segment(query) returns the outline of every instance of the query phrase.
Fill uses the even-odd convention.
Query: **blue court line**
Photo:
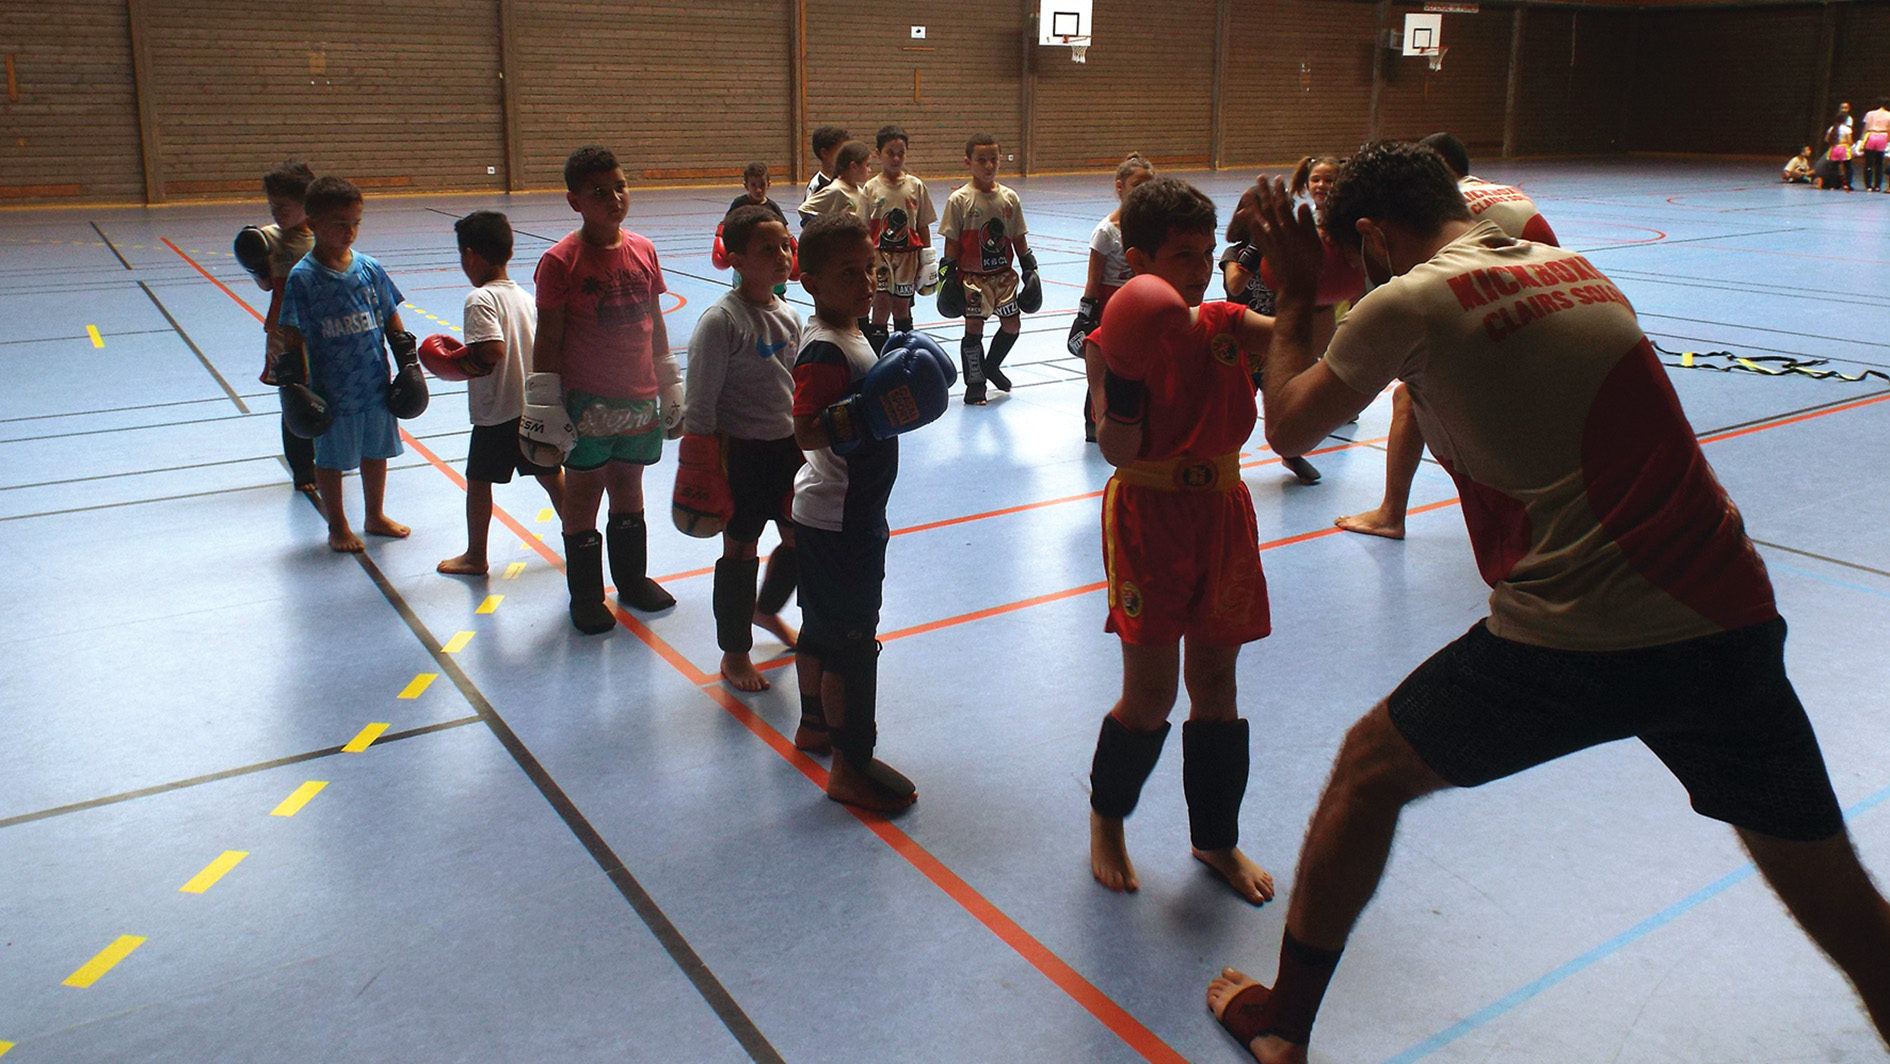
[[[1810,579],[1881,597],[1890,598],[1890,592],[1880,588],[1876,588],[1801,569],[1772,560],[1767,560],[1767,567]]]
[[[1754,876],[1757,870],[1752,863],[1747,864],[1500,999],[1386,1060],[1383,1064],[1410,1064],[1430,1055],[1571,977]],[[1844,820],[1848,822],[1890,800],[1890,786],[1845,809]]]

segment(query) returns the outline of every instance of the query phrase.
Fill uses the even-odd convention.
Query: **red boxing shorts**
[[[1106,487],[1103,504],[1103,546],[1110,607],[1105,629],[1132,645],[1170,645],[1185,636],[1213,646],[1234,647],[1266,637],[1271,630],[1266,584],[1259,555],[1257,525],[1249,492],[1239,476],[1238,455],[1206,460],[1139,461],[1116,472]]]

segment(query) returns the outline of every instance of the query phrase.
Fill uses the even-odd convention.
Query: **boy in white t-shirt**
[[[534,465],[524,457],[519,444],[519,425],[523,403],[523,382],[535,338],[537,314],[535,300],[510,278],[507,269],[513,250],[513,233],[505,214],[480,209],[454,222],[462,270],[475,287],[465,298],[463,314],[464,351],[457,362],[470,376],[467,393],[472,430],[466,469],[468,546],[464,553],[438,563],[439,573],[482,576],[488,571],[487,544],[493,499],[492,484],[511,482],[514,470],[537,477],[557,511],[562,511],[564,486],[560,468]]]

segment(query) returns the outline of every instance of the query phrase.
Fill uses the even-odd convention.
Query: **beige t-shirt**
[[[1488,182],[1471,175],[1460,179],[1459,186],[1474,219],[1494,221],[1506,234],[1516,238],[1555,245],[1559,245],[1553,230],[1527,195],[1515,187]]]
[[[912,251],[929,246],[919,238],[919,229],[937,223],[937,214],[924,181],[909,173],[902,174],[898,181],[889,181],[882,172],[873,176],[863,187],[867,218],[875,247],[882,252]]]
[[[1010,269],[1013,256],[1012,241],[1028,233],[1019,198],[1013,190],[999,182],[990,192],[981,191],[968,182],[950,195],[938,229],[945,242],[943,257],[957,261],[962,271],[972,273],[999,273]]]
[[[1457,484],[1480,571],[1492,588],[1489,630],[1503,639],[1573,650],[1618,650],[1674,642],[1766,621],[1777,614],[1766,569],[1744,532],[1742,518],[1717,481],[1625,296],[1585,259],[1569,250],[1511,239],[1486,220],[1440,250],[1432,259],[1361,298],[1339,326],[1324,361],[1343,382],[1363,394],[1375,394],[1396,377],[1407,382],[1425,441]]]
[[[805,219],[809,220],[822,215],[849,211],[863,218],[867,217],[868,204],[864,186],[853,186],[842,180],[835,180],[809,197],[798,209],[798,213]]]

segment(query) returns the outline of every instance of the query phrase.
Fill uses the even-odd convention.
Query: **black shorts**
[[[839,651],[876,640],[882,599],[888,534],[884,532],[827,531],[796,523],[795,530],[800,568],[798,594],[802,615],[801,640],[821,650]]]
[[[805,461],[804,455],[792,436],[774,440],[752,440],[728,437],[725,455],[727,478],[734,505],[734,514],[724,530],[729,537],[742,541],[758,541],[768,521],[788,522],[795,476]]]
[[[520,418],[515,418],[503,423],[494,425],[473,425],[465,474],[467,479],[497,484],[510,483],[514,472],[534,476],[553,475],[560,471],[558,467],[541,467],[524,458],[519,439]]]
[[[1813,729],[1784,671],[1785,622],[1778,618],[1743,628],[1663,646],[1612,652],[1584,652],[1553,649],[1497,638],[1480,622],[1417,668],[1387,700],[1391,720],[1428,766],[1455,786],[1474,787],[1601,743],[1637,736],[1687,788],[1695,811],[1744,829],[1789,840],[1818,841],[1842,832],[1842,818]]]

